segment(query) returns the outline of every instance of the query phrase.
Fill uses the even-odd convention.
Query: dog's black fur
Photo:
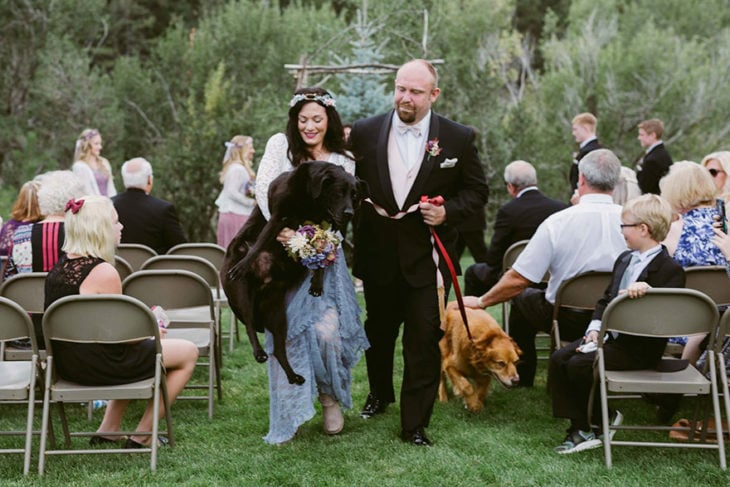
[[[284,247],[275,237],[286,227],[296,229],[307,221],[315,223],[329,222],[333,228],[344,233],[357,205],[365,192],[365,184],[346,172],[342,167],[322,161],[314,161],[301,164],[292,171],[280,175],[270,185],[268,199],[271,216],[268,223],[257,206],[245,224],[228,246],[221,270],[222,283],[231,308],[235,314],[246,326],[255,359],[259,362],[265,362],[268,356],[261,346],[256,332],[270,331],[274,339],[274,354],[292,384],[303,384],[305,379],[293,371],[286,356],[287,323],[285,298],[288,291],[300,285],[308,270],[289,256]],[[324,269],[314,270],[309,292],[314,296],[320,296],[322,292]]]

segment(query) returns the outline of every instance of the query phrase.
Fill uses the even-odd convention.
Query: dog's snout
[[[344,210],[344,215],[347,219],[351,219],[354,215],[354,211],[352,208],[348,208]]]

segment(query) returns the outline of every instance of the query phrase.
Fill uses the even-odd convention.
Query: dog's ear
[[[369,197],[369,188],[367,182],[361,179],[356,178],[356,198],[355,198],[358,203],[363,200]]]
[[[327,184],[327,182],[331,179],[329,175],[325,173],[318,174],[318,177],[311,178],[309,185],[309,192],[312,198],[315,199],[319,198]]]

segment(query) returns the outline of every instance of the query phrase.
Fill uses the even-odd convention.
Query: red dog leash
[[[450,273],[459,309],[469,339],[473,344],[473,339],[471,335],[466,312],[455,268],[451,259],[436,232],[433,226],[429,226],[432,242],[443,258]],[[442,206],[445,201],[441,195],[431,198],[423,195],[420,201],[429,203],[435,206]],[[435,261],[439,275],[437,256]],[[443,301],[438,305],[443,306]]]

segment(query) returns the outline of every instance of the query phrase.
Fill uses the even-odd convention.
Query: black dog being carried
[[[286,314],[286,293],[299,286],[309,270],[289,256],[283,245],[275,239],[283,228],[296,229],[307,222],[328,222],[334,229],[344,233],[358,203],[365,196],[364,185],[341,167],[324,161],[312,161],[301,164],[291,171],[280,175],[270,184],[268,196],[271,218],[267,221],[257,206],[245,224],[228,246],[221,272],[222,283],[231,308],[237,317],[245,324],[255,359],[264,363],[268,357],[260,343],[256,332],[271,331],[274,343],[274,354],[292,384],[304,384],[304,378],[293,371],[286,356],[287,319]],[[309,292],[314,296],[321,296],[325,268],[314,270]]]

